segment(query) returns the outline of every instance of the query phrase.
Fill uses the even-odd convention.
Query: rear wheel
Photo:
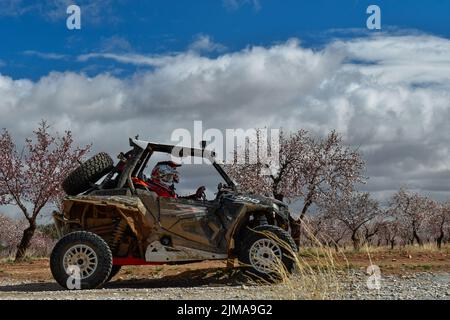
[[[276,226],[268,225],[263,225],[247,231],[242,242],[243,245],[238,252],[238,259],[246,268],[248,272],[262,278],[276,278],[280,276],[282,272],[292,273],[295,263],[293,256],[297,250],[295,243],[290,234],[284,230]]]
[[[51,254],[50,265],[51,271],[54,278],[62,287],[69,289],[92,289],[101,286],[108,278],[111,272],[112,266],[112,254],[110,249],[106,242],[99,236],[93,233],[84,231],[77,231],[66,235],[57,242]]]
[[[113,277],[119,273],[121,269],[122,266],[118,265],[113,265],[111,271],[111,272],[107,280],[105,281],[107,282],[111,281]]]

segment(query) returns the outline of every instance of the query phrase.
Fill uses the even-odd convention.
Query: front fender
[[[243,205],[234,222],[227,232],[225,236],[228,244],[227,250],[229,255],[231,254],[235,247],[235,239],[239,234],[242,229],[246,227],[246,223],[251,215],[257,212],[259,213],[270,214],[273,210],[273,208],[269,206],[263,206],[254,204],[250,204],[246,203],[248,204]]]

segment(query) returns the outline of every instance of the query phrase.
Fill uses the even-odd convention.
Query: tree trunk
[[[442,243],[444,236],[443,232],[441,232],[439,236],[436,240],[437,245],[438,249],[441,249],[442,247]]]
[[[390,244],[391,250],[393,250],[395,245],[395,240],[390,240]]]
[[[301,222],[304,218],[307,212],[307,211],[312,204],[312,202],[314,195],[315,191],[315,187],[312,187],[309,191],[305,199],[303,208],[300,215],[300,220]]]
[[[307,200],[305,202],[301,212],[299,220],[303,220],[307,212],[307,211],[311,205],[312,203],[312,202],[308,197]]]
[[[282,194],[279,194],[274,192],[274,197],[276,200],[283,201],[284,197]]]
[[[357,234],[355,233],[357,232],[353,232],[351,237],[352,243],[353,241],[353,246],[355,251],[359,251],[360,247],[360,240]]]
[[[417,232],[414,229],[413,234],[413,236],[415,240],[416,240],[419,245],[419,246],[423,246],[423,244],[422,240],[419,236]]]
[[[30,220],[29,223],[29,227],[24,230],[22,238],[17,248],[16,256],[15,258],[15,262],[19,262],[22,261],[25,256],[26,252],[30,245],[36,229],[36,224],[35,220]]]

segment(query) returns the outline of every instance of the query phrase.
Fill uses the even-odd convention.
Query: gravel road
[[[346,293],[345,298],[352,299],[365,299],[402,300],[450,300],[450,273],[418,273],[398,276],[388,275],[382,276],[380,282],[381,290],[367,290],[367,275],[360,273],[356,273],[351,281],[346,283]]]
[[[224,284],[214,283],[203,285],[185,283],[175,284],[171,283],[169,287],[165,287],[163,278],[156,286],[154,281],[147,279],[131,279],[133,280],[116,281],[109,283],[103,289],[84,291],[62,291],[55,282],[21,282],[5,280],[0,280],[0,299],[67,299],[71,300],[82,299],[173,299],[177,300],[186,299],[217,299],[221,300],[232,299],[252,300],[265,299],[294,299],[309,298],[301,294],[301,288],[295,285],[255,285],[234,283]],[[330,298],[345,299],[439,299],[450,300],[450,273],[417,273],[405,275],[390,275],[382,276],[380,280],[380,289],[368,290],[367,285],[367,275],[359,271],[339,275],[339,292],[334,295],[330,292]]]

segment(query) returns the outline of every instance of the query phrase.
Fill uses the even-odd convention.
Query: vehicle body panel
[[[152,263],[172,263],[210,259],[233,258],[236,241],[240,241],[240,233],[247,227],[264,223],[275,224],[289,230],[289,212],[286,204],[274,199],[242,192],[226,174],[224,170],[214,160],[214,153],[207,150],[177,147],[152,143],[130,138],[130,145],[134,147],[126,154],[119,155],[121,161],[113,171],[107,175],[103,182],[82,194],[65,198],[62,213],[54,215],[57,228],[62,234],[76,230],[84,230],[97,233],[108,243],[118,264],[126,264],[126,260],[133,264],[138,261]],[[174,153],[179,156],[199,156],[209,159],[227,184],[219,188],[216,199],[210,201],[160,197],[155,193],[133,182],[139,180],[148,161],[154,152]]]

